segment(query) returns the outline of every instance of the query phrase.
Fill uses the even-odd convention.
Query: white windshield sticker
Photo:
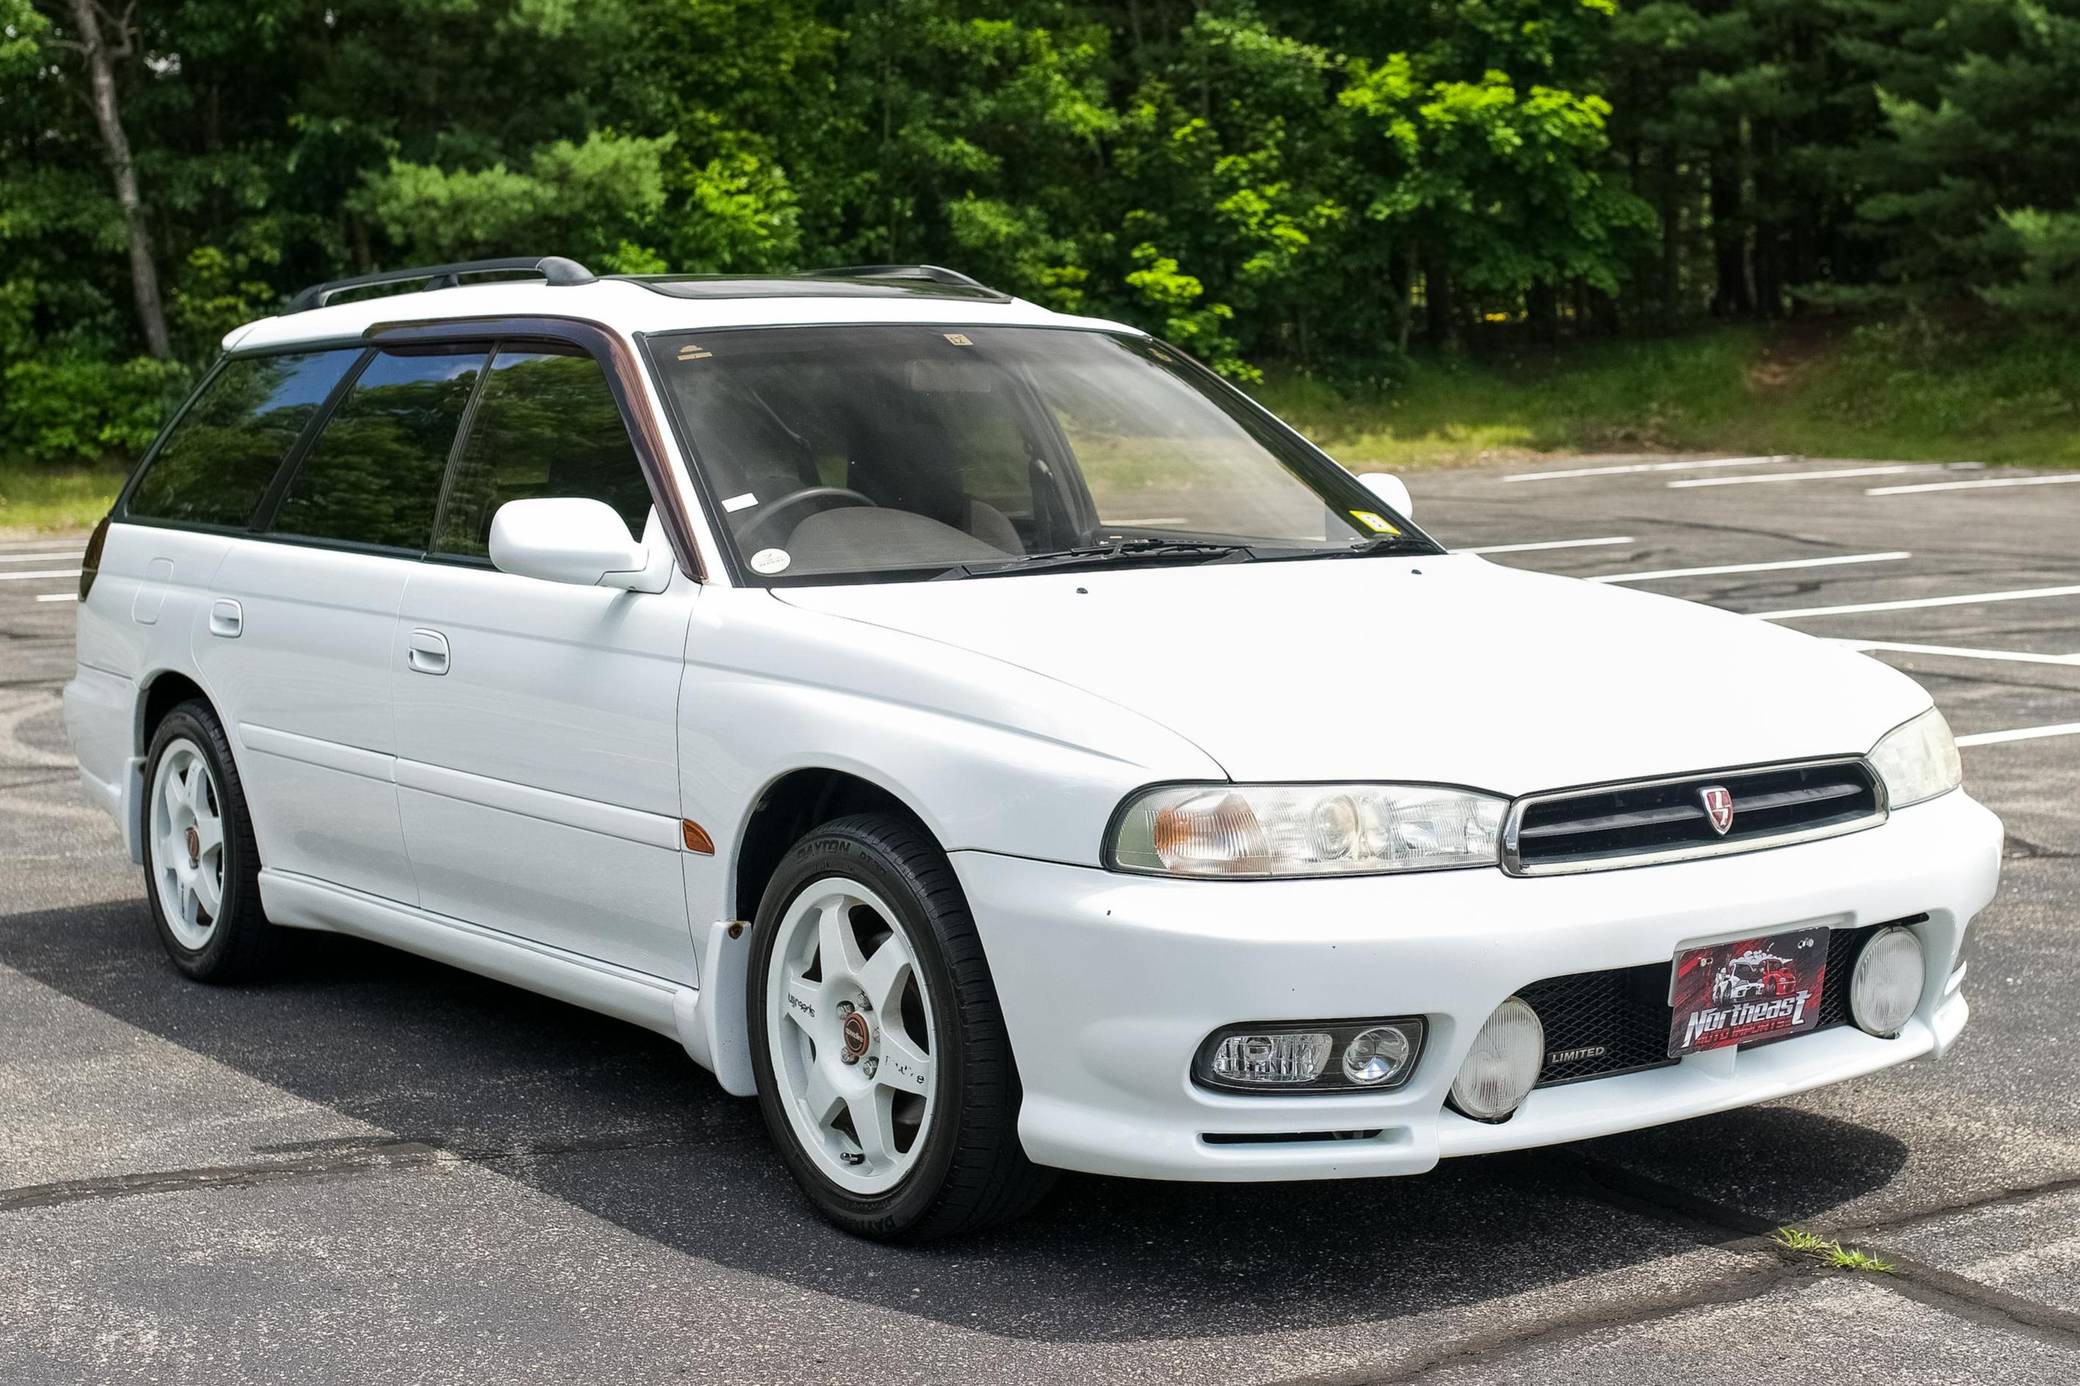
[[[787,551],[776,548],[769,548],[758,551],[749,559],[750,567],[756,572],[769,575],[782,572],[791,564],[791,557]]]
[[[732,513],[753,506],[757,504],[757,498],[754,493],[747,492],[727,499],[723,501],[723,507],[726,512]]]

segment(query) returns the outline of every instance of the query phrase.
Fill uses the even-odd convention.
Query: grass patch
[[[1348,463],[1377,463],[1410,469],[1531,453],[1668,450],[1884,459],[2080,465],[2080,345],[2053,336],[1937,331],[1898,323],[1850,329],[1805,326],[1777,333],[1758,327],[1725,327],[1659,340],[1599,343],[1507,359],[1419,357],[1401,386],[1369,396],[1346,395],[1312,378],[1273,377],[1259,393],[1265,403]]]
[[[1892,1264],[1873,1254],[1842,1246],[1839,1241],[1825,1238],[1795,1227],[1781,1227],[1771,1236],[1775,1244],[1785,1249],[1811,1258],[1834,1269],[1865,1273],[1886,1274],[1894,1273],[1896,1269]]]
[[[86,467],[25,467],[0,464],[0,531],[27,534],[90,530],[108,511],[125,478],[127,469],[121,464]]]

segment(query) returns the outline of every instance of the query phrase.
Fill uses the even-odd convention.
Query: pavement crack
[[[1474,1337],[1384,1372],[1374,1368],[1289,1379],[1279,1386],[1410,1386],[1445,1370],[1503,1362],[1529,1349],[1562,1343],[1605,1329],[1634,1327],[1668,1318],[1690,1310],[1737,1303],[1759,1297],[1804,1274],[1801,1269],[1781,1264],[1746,1269],[1689,1291],[1637,1300],[1623,1308],[1604,1308],[1553,1317],[1529,1332],[1518,1329],[1503,1330]]]
[[[1883,1256],[1894,1267],[1889,1274],[1872,1278],[1881,1283],[1889,1283],[1897,1292],[1926,1305],[1975,1322],[2022,1333],[2037,1340],[2068,1349],[2080,1345],[2080,1314],[2059,1309],[1907,1257],[1886,1248],[1866,1245],[1862,1248]]]
[[[2070,1348],[2080,1343],[2080,1316],[1930,1265],[1852,1232],[1838,1236],[1841,1242],[1881,1259],[1891,1267],[1886,1273],[1834,1270],[1811,1272],[1809,1257],[1780,1243],[1772,1235],[1778,1224],[1623,1168],[1576,1154],[1568,1157],[1599,1199],[1688,1228],[1707,1245],[1727,1250],[1766,1249],[1783,1261],[1786,1272],[1856,1275],[1953,1314],[1998,1327],[2018,1329],[2039,1340]],[[2080,1187],[2080,1178],[2068,1177],[1885,1223],[1870,1224],[1856,1231],[1879,1232],[1976,1208],[2023,1202]]]
[[[346,1177],[405,1169],[471,1165],[491,1166],[556,1157],[658,1147],[685,1143],[674,1136],[639,1139],[550,1142],[495,1148],[448,1147],[424,1138],[361,1138],[303,1143],[312,1152],[296,1158],[101,1176],[0,1190],[0,1213],[51,1207],[76,1202],[232,1187],[246,1187]]]

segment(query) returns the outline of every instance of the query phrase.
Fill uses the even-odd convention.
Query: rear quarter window
[[[278,467],[319,408],[361,353],[357,348],[229,359],[204,385],[138,479],[127,504],[127,514],[135,518],[237,528],[248,525]]]

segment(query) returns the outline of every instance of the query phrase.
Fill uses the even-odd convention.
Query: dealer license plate
[[[1803,1033],[1817,1026],[1826,973],[1829,928],[1809,927],[1774,934],[1680,949],[1674,958],[1670,994],[1672,1024],[1667,1053],[1672,1057]]]

